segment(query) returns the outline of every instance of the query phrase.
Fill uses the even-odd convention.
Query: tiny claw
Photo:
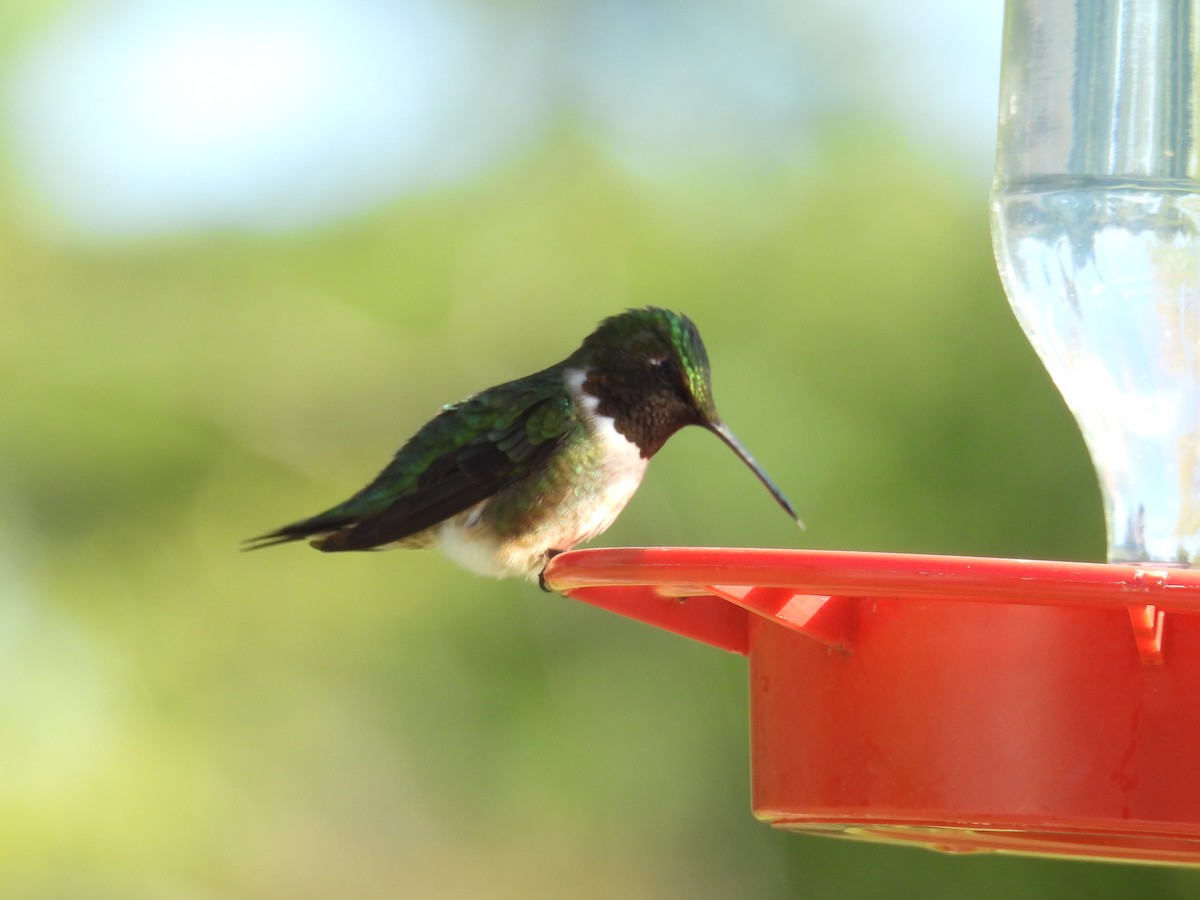
[[[556,549],[551,549],[546,552],[546,566],[539,572],[538,579],[539,586],[542,591],[549,593],[558,593],[547,585],[545,578],[545,570],[551,560],[564,551]]]

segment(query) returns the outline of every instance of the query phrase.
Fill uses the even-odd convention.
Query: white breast
[[[640,448],[615,430],[612,418],[597,413],[598,399],[582,389],[587,373],[580,369],[567,370],[565,380],[574,400],[584,416],[585,425],[603,449],[605,490],[606,502],[596,506],[588,517],[580,521],[577,542],[586,541],[607,529],[635,493],[645,473],[648,460],[641,455]]]

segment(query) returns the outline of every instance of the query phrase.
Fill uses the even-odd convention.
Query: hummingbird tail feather
[[[242,550],[254,550],[300,540],[311,539],[312,546],[324,550],[337,550],[343,548],[330,544],[330,539],[336,537],[342,530],[355,523],[354,519],[343,516],[335,517],[325,514],[290,524],[244,541]]]

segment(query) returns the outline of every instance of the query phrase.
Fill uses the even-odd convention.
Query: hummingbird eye
[[[658,378],[667,383],[673,385],[677,383],[678,379],[678,369],[673,359],[669,357],[659,357],[651,360],[651,366],[654,373]]]

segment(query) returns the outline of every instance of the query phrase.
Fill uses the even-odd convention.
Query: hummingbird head
[[[712,399],[709,364],[706,351],[695,325],[685,316],[654,307],[630,310],[605,320],[584,342],[573,358],[587,372],[582,389],[596,399],[595,413],[612,419],[615,429],[641,449],[642,457],[651,457],[678,429],[691,424],[707,426],[710,421],[719,420]]]
[[[614,429],[639,447],[642,457],[651,458],[675,432],[687,425],[698,425],[715,434],[743,460],[791,517],[799,521],[789,502],[722,421],[713,401],[709,363],[705,346],[695,325],[684,315],[656,307],[632,309],[603,321],[568,361],[586,371],[582,391],[596,399],[595,414],[611,418]]]

